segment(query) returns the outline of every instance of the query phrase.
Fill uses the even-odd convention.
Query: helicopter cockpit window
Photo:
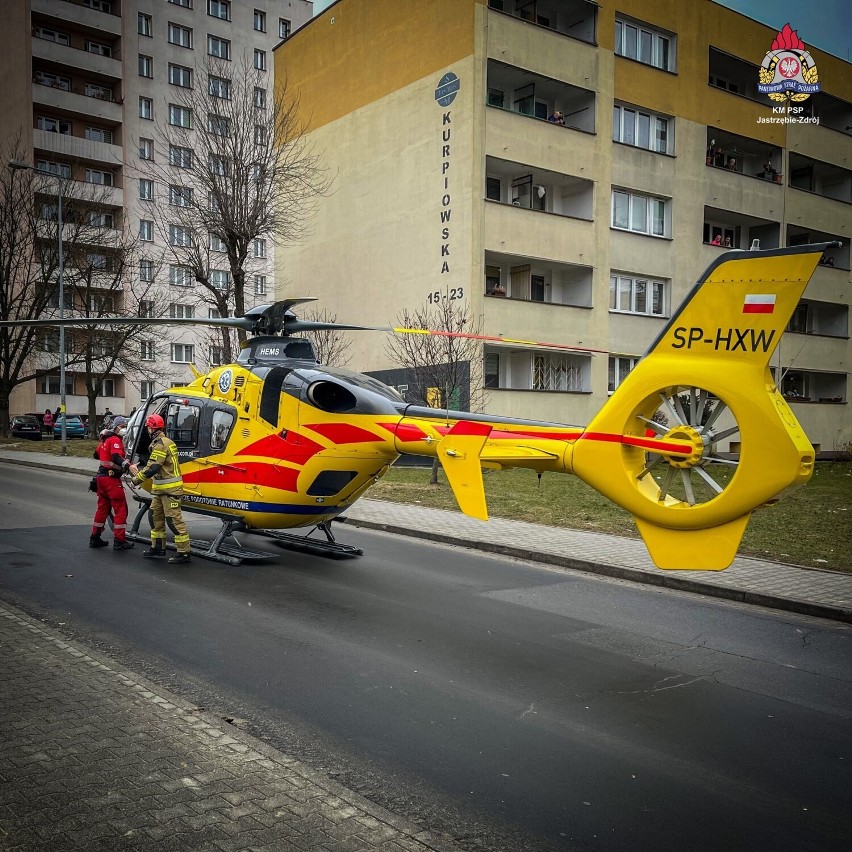
[[[198,443],[199,418],[200,410],[198,406],[189,404],[174,402],[169,404],[166,422],[166,433],[175,443],[180,448],[195,448]]]
[[[231,411],[214,410],[212,416],[211,449],[215,450],[219,450],[223,448],[227,442],[230,431],[234,421],[234,415]]]

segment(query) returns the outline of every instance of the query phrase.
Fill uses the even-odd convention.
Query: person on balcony
[[[722,237],[721,233],[720,233],[715,236],[714,237],[711,242],[711,245],[717,246],[721,246],[722,244]]]
[[[564,126],[565,122],[562,112],[557,110],[548,117],[548,121],[560,125]]]

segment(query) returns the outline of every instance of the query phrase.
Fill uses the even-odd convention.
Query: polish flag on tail
[[[763,313],[770,314],[774,312],[776,298],[776,294],[746,294],[742,310],[743,313]]]

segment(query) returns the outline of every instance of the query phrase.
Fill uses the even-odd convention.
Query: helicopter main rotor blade
[[[385,327],[379,330],[400,334],[415,334],[448,337],[453,337],[491,342],[496,342],[561,350],[594,353],[607,353],[607,350],[556,343],[508,338],[508,337],[437,330],[397,327]]]
[[[210,318],[200,318],[138,317],[132,316],[124,317],[106,316],[104,317],[80,317],[54,318],[30,320],[14,320],[0,321],[0,327],[63,327],[85,326],[89,327],[108,326],[153,325],[205,325],[228,326],[244,329],[251,332],[256,324],[244,317]]]

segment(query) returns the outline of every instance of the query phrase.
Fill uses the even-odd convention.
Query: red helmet
[[[160,430],[164,429],[164,419],[158,414],[151,414],[146,418],[145,425],[148,427],[155,430]]]

